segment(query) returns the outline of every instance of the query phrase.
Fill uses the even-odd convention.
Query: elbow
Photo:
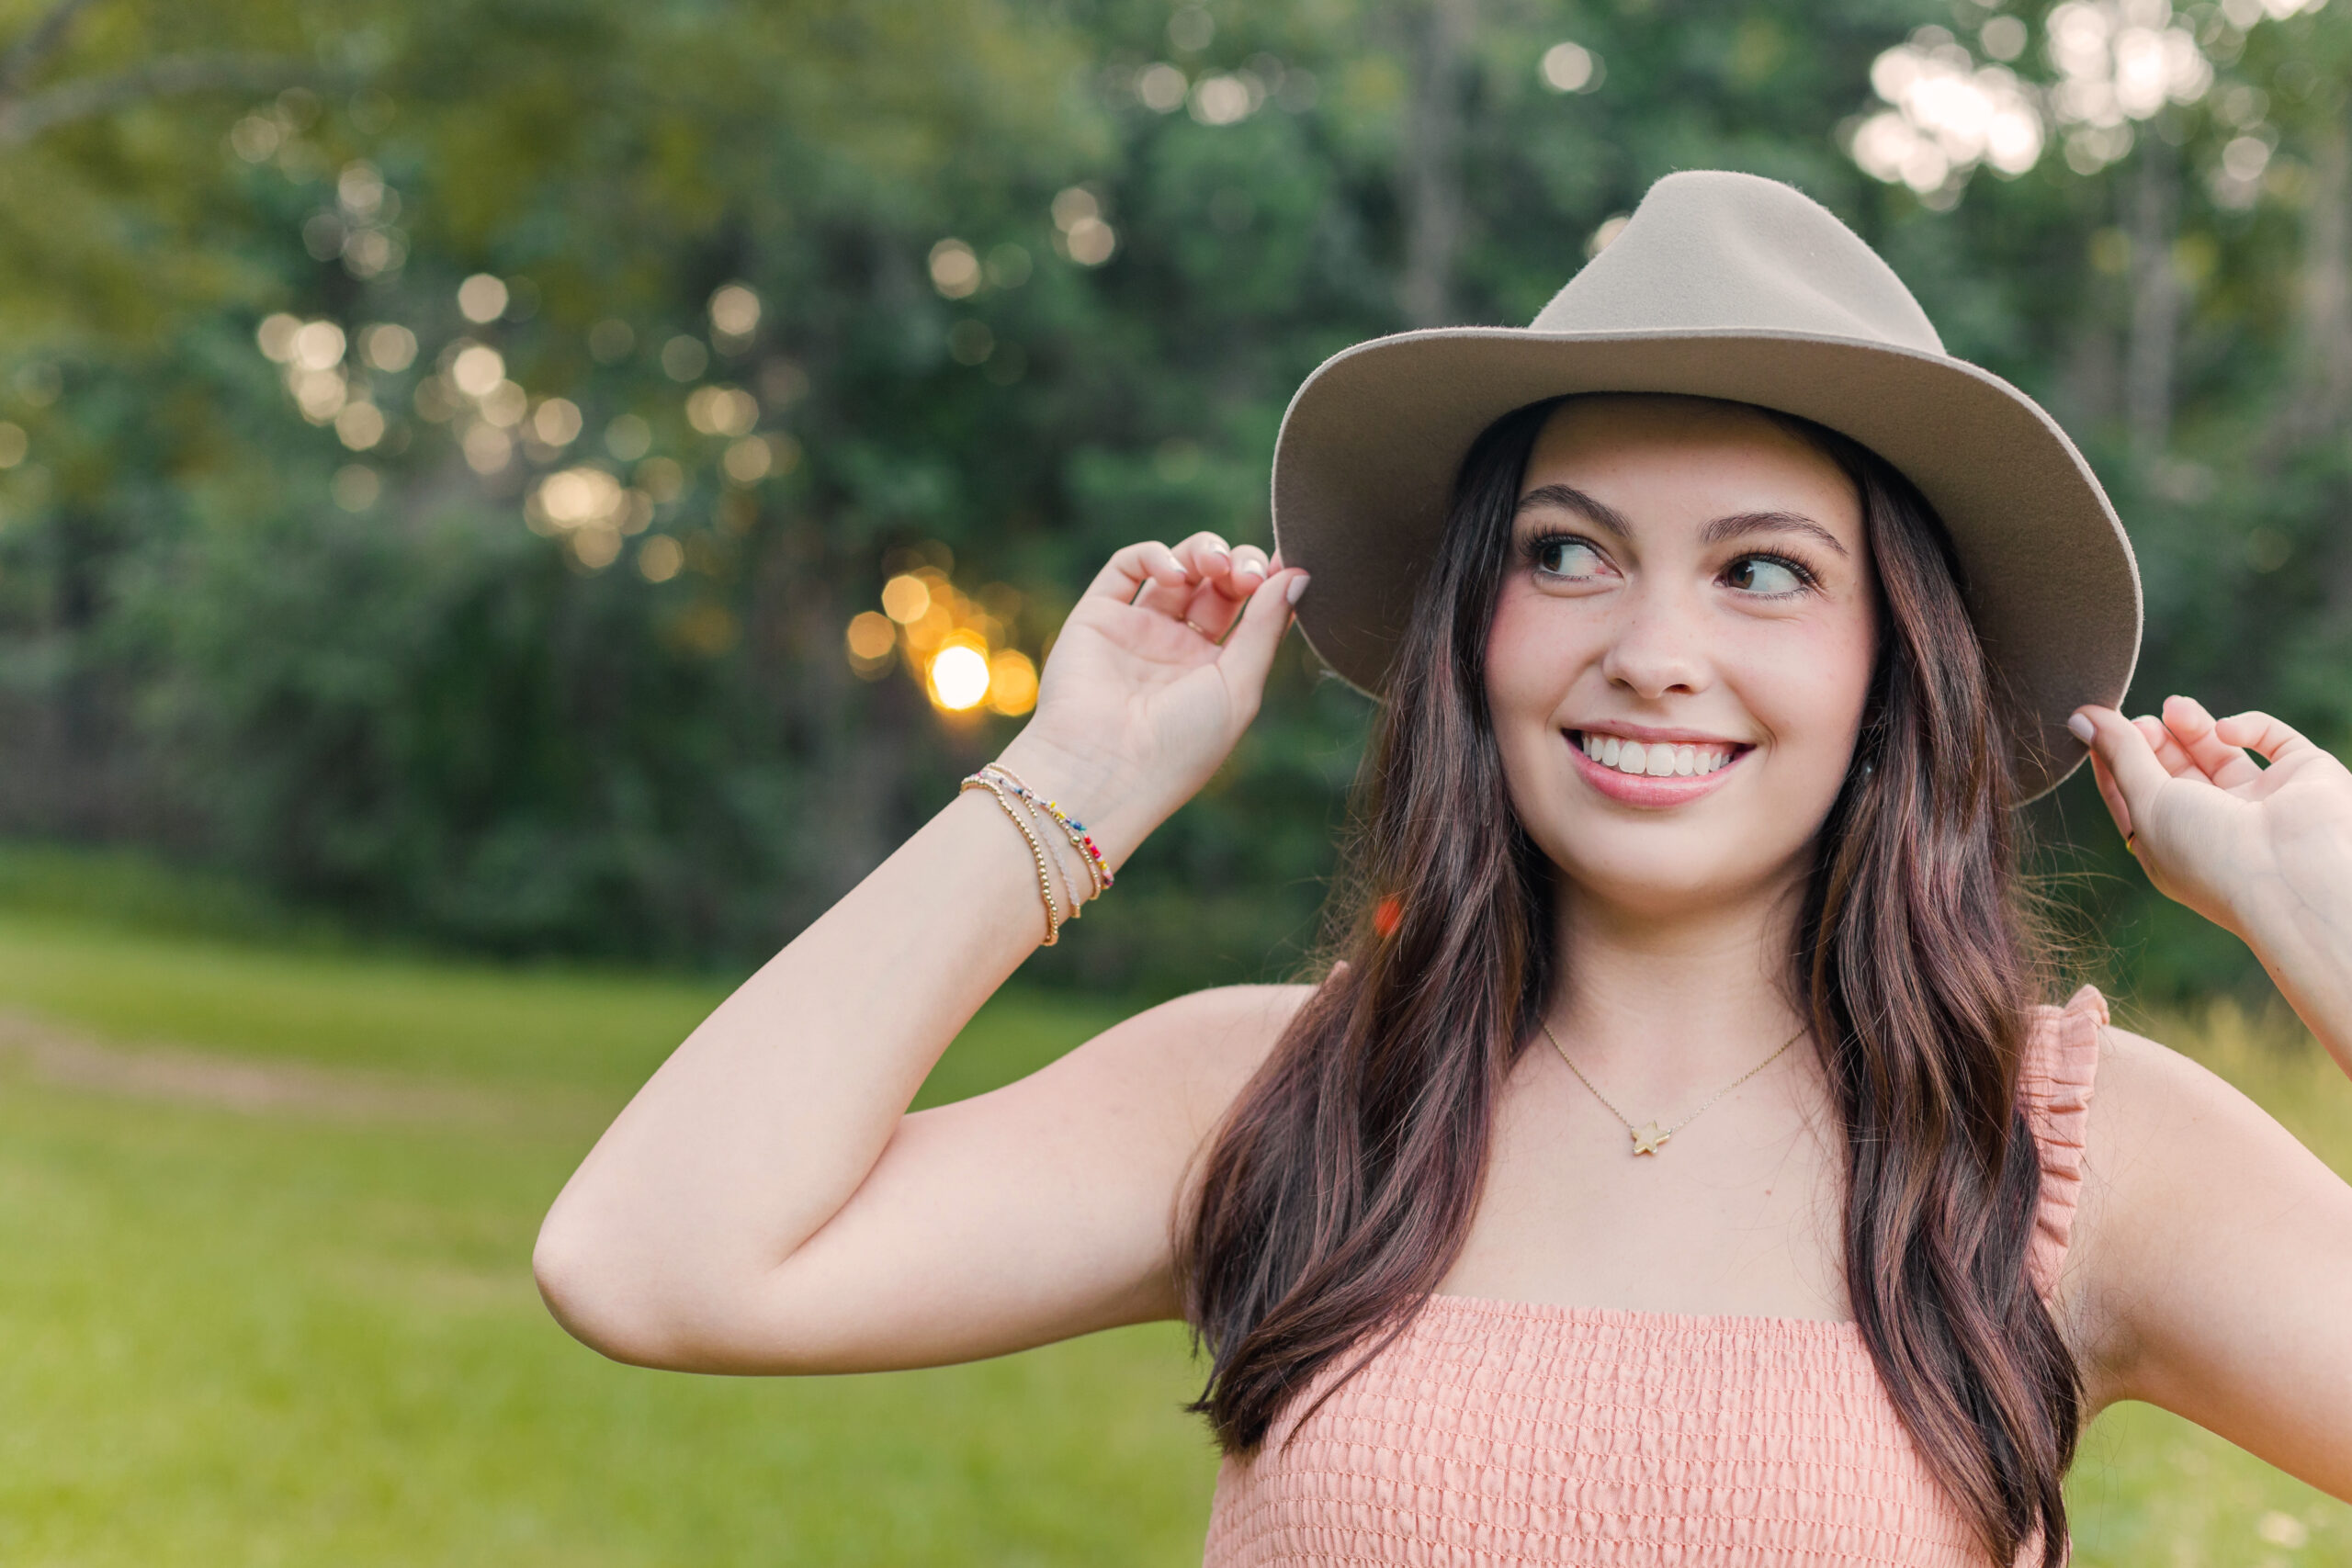
[[[532,1272],[542,1300],[558,1324],[579,1341],[609,1359],[634,1365],[657,1365],[641,1315],[629,1309],[629,1295],[602,1248],[576,1224],[568,1223],[560,1204],[543,1224],[532,1251]]]
[[[580,1342],[615,1362],[657,1370],[712,1373],[791,1373],[821,1369],[763,1342],[765,1337],[748,1332],[742,1302],[754,1292],[681,1290],[673,1264],[640,1254],[575,1222],[560,1203],[543,1224],[532,1254],[533,1275],[542,1299],[557,1323]]]

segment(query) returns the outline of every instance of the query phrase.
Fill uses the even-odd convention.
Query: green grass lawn
[[[0,1006],[94,1037],[397,1074],[479,1095],[480,1116],[249,1113],[0,1076],[0,1562],[12,1565],[334,1564],[1136,1564],[1197,1562],[1214,1462],[1198,1425],[1177,1410],[1198,1380],[1174,1327],[1124,1331],[973,1367],[884,1376],[784,1382],[699,1379],[613,1367],[567,1339],[540,1309],[526,1270],[529,1242],[545,1206],[609,1111],[724,990],[716,982],[582,971],[514,971],[370,955],[327,941],[218,941],[187,922],[18,898],[0,856]],[[2352,1563],[2352,1512],[2176,1419],[2136,1405],[2111,1413],[2091,1431],[2072,1485],[2081,1564]],[[2316,1052],[2291,1053],[2225,1012],[2188,1030],[2205,1055],[2343,1168],[2352,1170],[2352,1089]],[[1103,1022],[1102,1007],[1032,995],[1000,998],[951,1051],[925,1098],[955,1098],[1024,1072]]]

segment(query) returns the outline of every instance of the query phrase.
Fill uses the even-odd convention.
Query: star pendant
[[[1657,1122],[1653,1121],[1632,1132],[1634,1156],[1654,1156],[1670,1136],[1670,1133],[1661,1130]]]

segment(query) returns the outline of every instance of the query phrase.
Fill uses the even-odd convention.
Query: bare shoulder
[[[2196,1164],[2232,1143],[2250,1137],[2262,1142],[2267,1131],[2291,1145],[2293,1139],[2247,1097],[2210,1069],[2177,1050],[2133,1031],[2109,1025],[2102,1027],[2085,1138],[2083,1201],[2075,1235],[2077,1247],[2096,1247],[2120,1223],[2148,1213],[2185,1181],[2201,1179]]]
[[[2113,1025],[2102,1027],[2086,1135],[2085,1188],[2135,1192],[2152,1183],[2169,1184],[2194,1174],[2183,1158],[2199,1152],[2218,1152],[2215,1141],[2272,1134],[2292,1145],[2292,1136],[2240,1090],[2191,1057],[2150,1037]]]

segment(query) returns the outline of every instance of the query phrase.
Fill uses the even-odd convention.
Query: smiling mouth
[[[1626,775],[1656,778],[1707,776],[1729,764],[1753,747],[1744,744],[1713,742],[1704,743],[1644,742],[1589,732],[1572,730],[1566,732],[1570,741],[1597,764]]]

